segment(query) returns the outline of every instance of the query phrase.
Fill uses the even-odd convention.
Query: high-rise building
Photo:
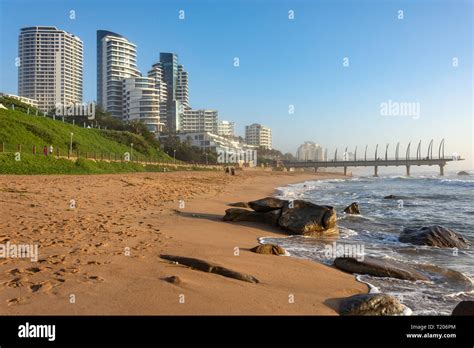
[[[186,108],[190,107],[189,106],[188,83],[188,74],[184,69],[183,65],[178,65],[178,76],[176,90],[176,94],[175,99],[179,101]]]
[[[256,123],[250,125],[245,127],[245,137],[247,144],[266,148],[267,149],[272,149],[272,134],[271,129]]]
[[[123,119],[123,79],[131,77],[140,77],[141,75],[137,68],[136,55],[136,46],[121,35],[108,31],[98,29],[97,34],[97,104],[115,117]]]
[[[233,137],[235,134],[235,123],[233,122],[223,120],[218,122],[218,135],[228,137]]]
[[[47,112],[55,108],[57,103],[65,105],[82,102],[83,88],[83,42],[76,36],[52,26],[36,26],[22,28],[19,35],[19,45],[18,94],[22,97],[37,100],[39,109]]]
[[[160,107],[159,106],[160,112],[159,110],[160,116],[160,121],[166,128],[167,124],[167,85],[164,79],[164,72],[163,67],[161,61],[152,66],[152,69],[148,73],[148,77],[152,78],[154,82],[155,90],[156,88],[158,94]]]
[[[182,118],[185,112],[189,107],[188,84],[188,73],[185,71],[183,66],[178,64],[178,56],[173,53],[160,53],[160,64],[163,74],[163,80],[166,84],[167,92],[167,115],[166,126],[169,131],[173,132],[180,131],[181,118]]]
[[[163,125],[160,121],[160,99],[158,91],[155,87],[155,79],[148,77],[134,77],[123,79],[123,117],[124,121],[138,120],[145,124],[148,129],[152,132],[157,133],[161,131]]]
[[[324,159],[323,148],[319,145],[313,142],[309,141],[305,141],[304,144],[300,145],[297,150],[296,156],[298,161],[323,161]]]
[[[217,135],[218,131],[218,110],[206,110],[202,109],[198,110],[190,109],[191,108],[184,110],[183,114],[180,119],[179,128],[180,132],[209,132]]]

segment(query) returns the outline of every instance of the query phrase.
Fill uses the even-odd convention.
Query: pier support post
[[[375,166],[374,169],[374,177],[378,177],[378,166]]]
[[[347,167],[344,167],[344,176],[348,175],[347,174]]]
[[[444,165],[439,165],[440,169],[440,176],[444,176]]]
[[[410,167],[408,164],[406,167],[406,176],[410,176]]]
[[[318,171],[318,167],[314,167],[314,172],[316,173]]]

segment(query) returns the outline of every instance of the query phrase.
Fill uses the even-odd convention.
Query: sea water
[[[413,245],[399,242],[398,238],[403,228],[439,225],[449,228],[462,235],[474,243],[474,175],[466,176],[452,175],[441,177],[435,175],[371,177],[363,177],[309,181],[278,188],[276,196],[283,199],[303,199],[317,204],[334,206],[337,211],[340,236],[335,242],[363,247],[365,256],[391,259],[412,264],[428,264],[455,270],[454,275],[435,277],[428,281],[413,281],[358,275],[357,279],[370,285],[371,291],[387,293],[396,297],[416,315],[449,315],[458,302],[465,300],[474,300],[474,245],[467,250]],[[323,240],[313,237],[291,236],[280,238],[262,238],[262,243],[276,243],[285,248],[291,256],[310,259],[332,265],[334,258],[328,257],[327,248],[328,244],[333,244],[335,240]],[[344,208],[353,202],[358,202],[362,215],[347,215],[343,213]],[[392,199],[383,198],[390,195],[395,195]]]

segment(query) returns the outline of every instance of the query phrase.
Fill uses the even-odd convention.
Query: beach
[[[0,314],[68,315],[336,315],[339,299],[369,291],[367,286],[356,281],[354,276],[317,262],[291,257],[256,254],[248,250],[257,245],[259,237],[282,237],[287,235],[275,227],[248,222],[232,223],[221,221],[228,203],[253,200],[273,194],[276,187],[308,180],[339,178],[340,174],[297,172],[239,171],[235,177],[220,172],[183,172],[98,175],[0,176],[0,201],[2,213],[0,243],[38,245],[37,261],[12,257],[0,259]],[[192,269],[160,258],[163,253],[201,259],[256,277],[260,283],[250,283]],[[165,280],[173,275],[181,281],[173,283]]]

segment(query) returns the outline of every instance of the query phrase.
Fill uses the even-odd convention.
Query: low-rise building
[[[38,101],[34,99],[24,97],[12,94],[2,93],[0,93],[0,96],[3,96],[18,100],[19,101],[23,103],[27,104],[33,107],[38,108]]]
[[[250,125],[245,127],[245,137],[247,144],[252,145],[259,147],[263,147],[267,149],[272,149],[272,133],[270,128],[261,125],[256,123]]]
[[[223,120],[218,122],[218,135],[228,137],[234,137],[235,135],[235,123],[229,121]]]

